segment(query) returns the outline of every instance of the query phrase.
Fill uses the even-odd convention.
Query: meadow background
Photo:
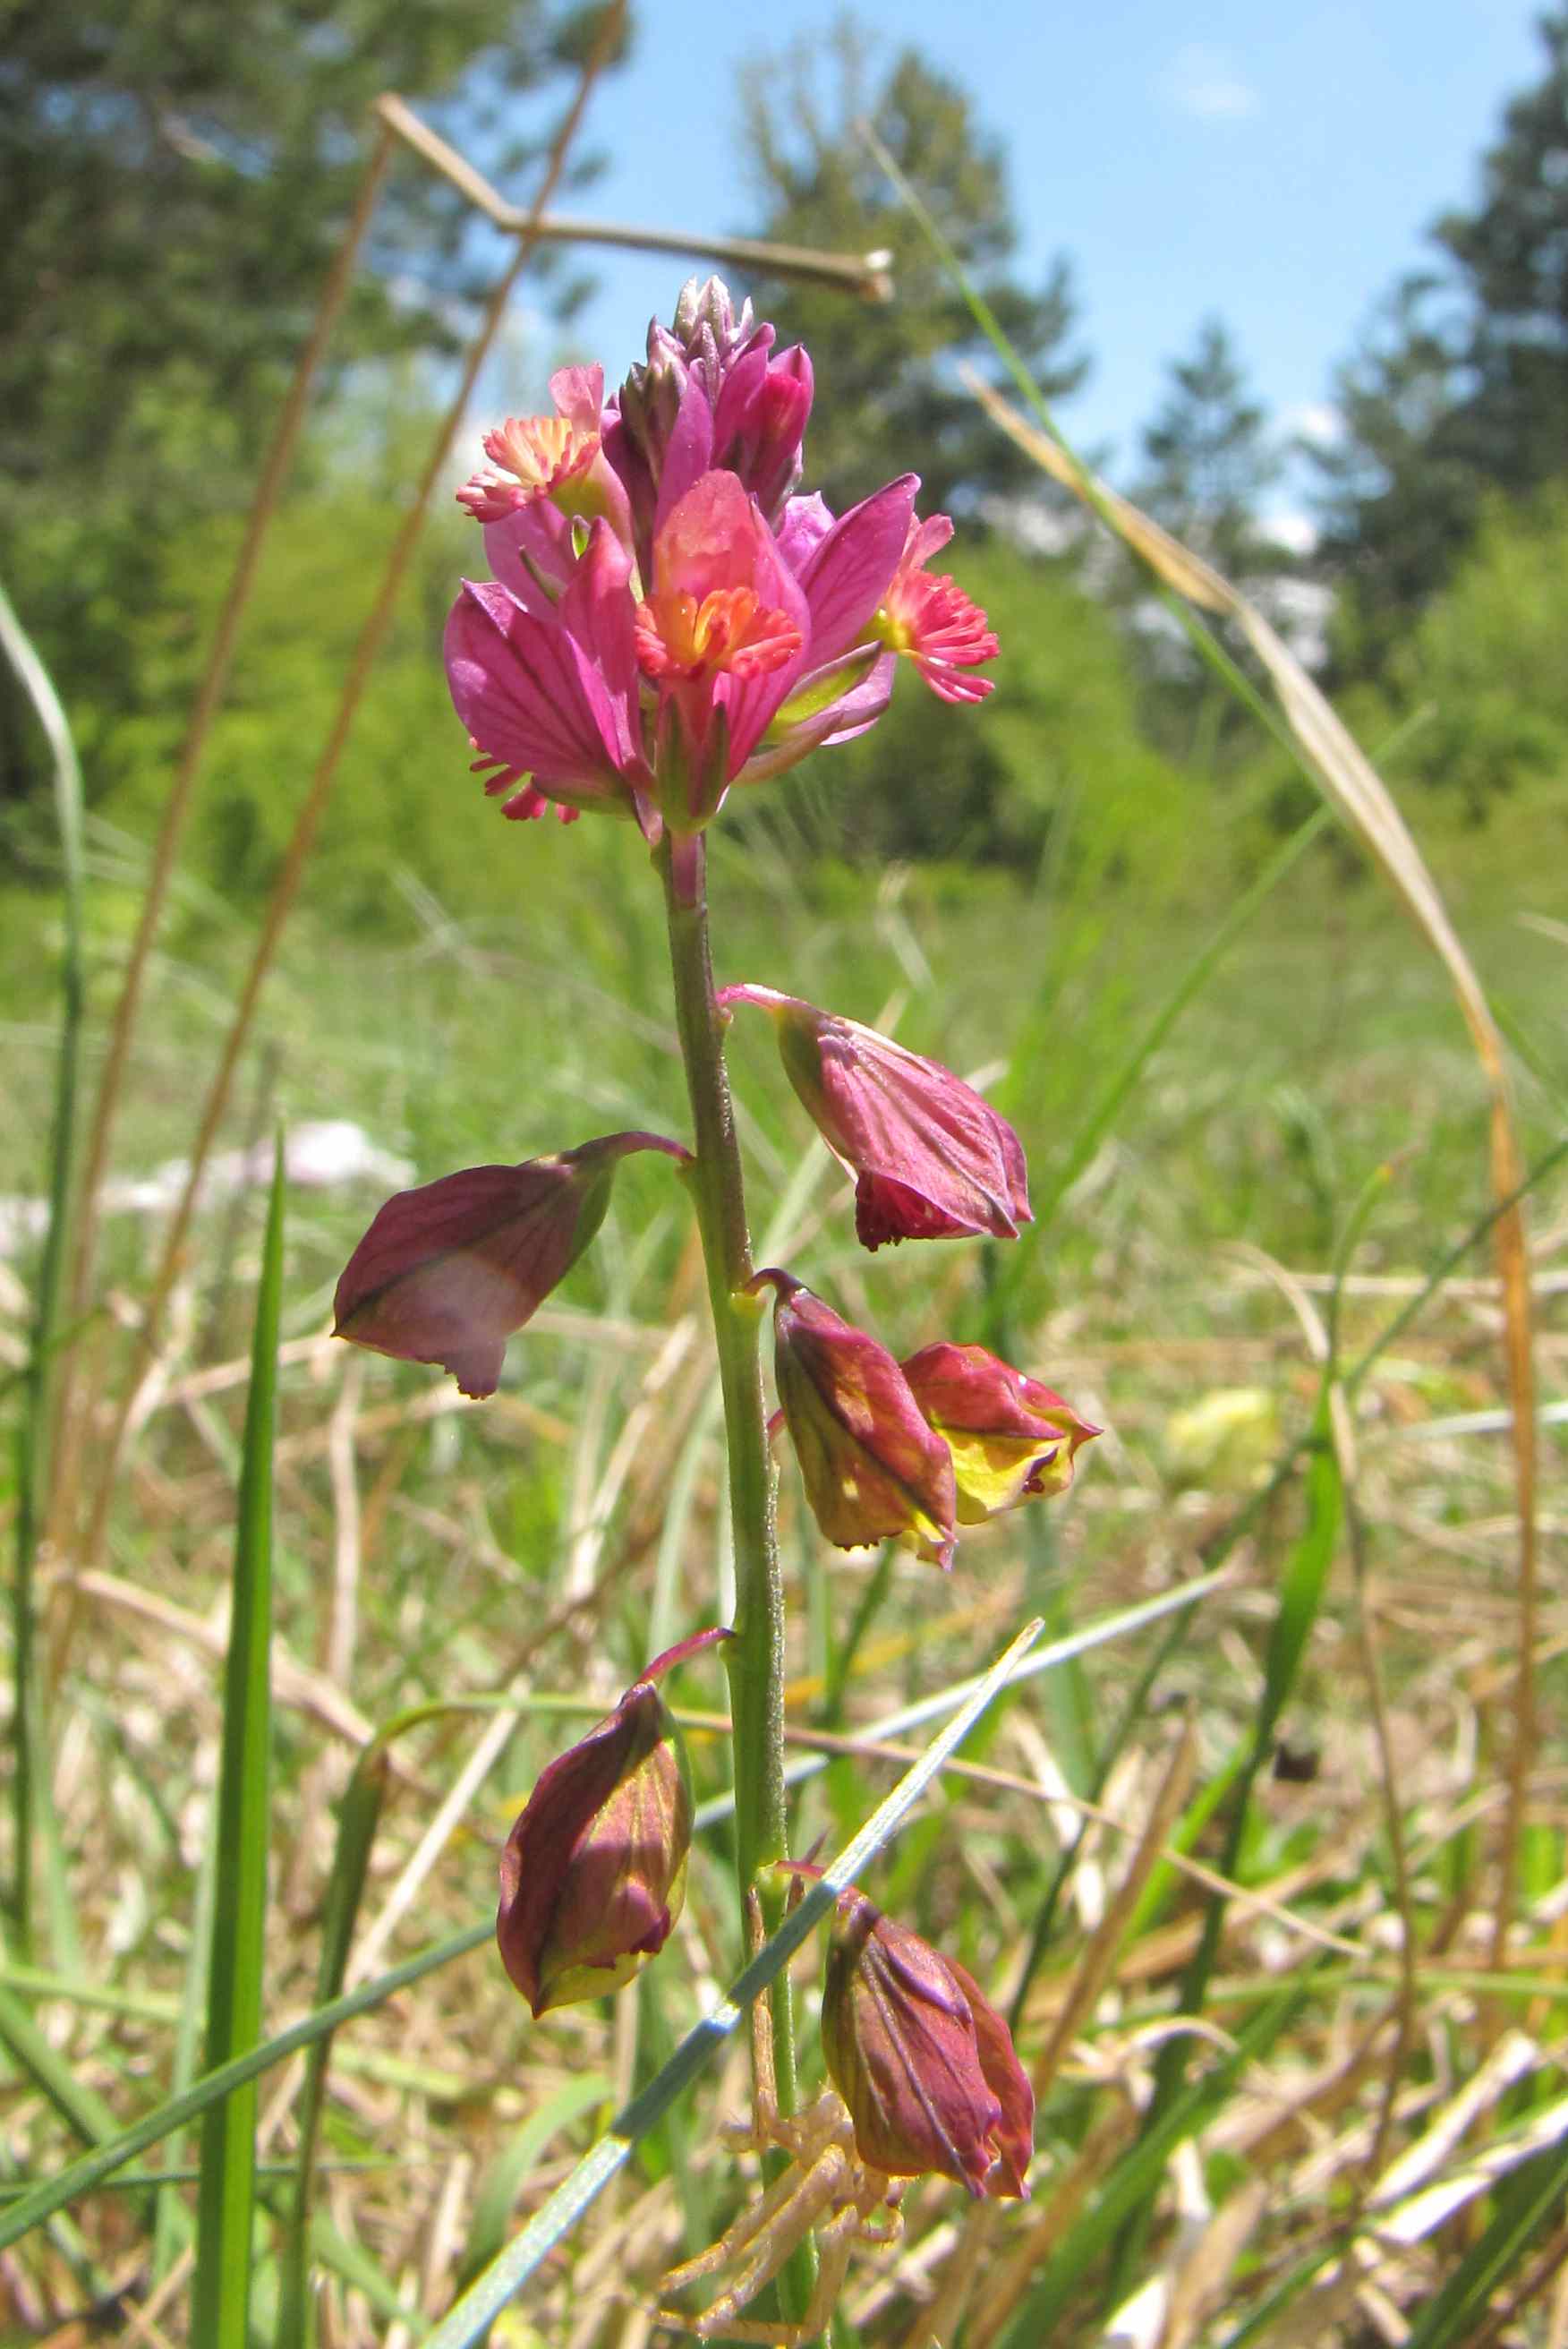
[[[867,1888],[987,1985],[1043,2087],[1034,2204],[980,2239],[950,2189],[911,2195],[906,2242],[849,2288],[838,2342],[1568,2342],[1562,1482],[1568,947],[1568,14],[1543,19],[1535,79],[1500,119],[1428,252],[1343,362],[1337,429],[1291,444],[1217,317],[1178,356],[1117,485],[1269,611],[1379,762],[1507,1037],[1527,1201],[1541,1406],[1540,1604],[1523,1616],[1486,1084],[1440,964],[1352,836],[1320,804],[1287,739],[1195,651],[1146,574],[1079,503],[1051,486],[975,406],[954,364],[997,371],[968,308],[854,128],[861,103],[1049,398],[1069,394],[1093,355],[1076,326],[1070,266],[1027,281],[985,92],[877,47],[757,72],[736,102],[764,192],[736,230],[893,262],[894,301],[732,273],[819,366],[807,468],[836,507],[912,467],[960,523],[952,565],[1003,645],[995,696],[977,714],[906,690],[863,740],[727,809],[712,840],[718,977],[781,985],[980,1075],[1026,1146],[1039,1222],[1016,1248],[853,1250],[841,1179],[759,1039],[737,1027],[733,1060],[762,1259],[789,1261],[898,1351],[940,1329],[995,1344],[1108,1431],[1065,1501],[969,1544],[946,1580],[909,1559],[823,1549],[786,1461],[780,1491],[794,1618],[792,1729],[863,1744],[873,1724],[983,1669],[1028,1615],[1086,1648],[998,1704]],[[592,1255],[515,1343],[485,1406],[326,1337],[337,1272],[388,1185],[292,1185],[275,1283],[263,1280],[264,1179],[200,1211],[175,1268],[152,1361],[135,1346],[168,1227],[157,1211],[104,1216],[90,1297],[39,1330],[39,1228],[21,1205],[48,1192],[68,972],[55,761],[14,671],[0,680],[0,1492],[15,1574],[4,1871],[0,2234],[7,2206],[214,2067],[212,1933],[247,1860],[265,1857],[257,2038],[483,1923],[518,1797],[580,1723],[608,1706],[649,1655],[714,1615],[725,1511],[700,1260],[662,1169],[627,1171]],[[154,843],[268,438],[350,201],[366,108],[397,86],[511,192],[534,183],[595,29],[538,6],[281,7],[238,58],[216,9],[21,10],[0,186],[0,584],[61,696],[84,786],[80,1118],[100,1078]],[[609,824],[503,826],[469,775],[438,661],[453,584],[476,561],[469,527],[438,498],[347,743],[216,1138],[266,1156],[276,1122],[348,1121],[419,1180],[626,1126],[684,1131],[659,907],[638,842]],[[386,1992],[335,2041],[325,2086],[284,2063],[261,2082],[250,2312],[236,2337],[418,2342],[732,1976],[738,1959],[721,1819],[695,1850],[686,1920],[658,1966],[619,2001],[531,2025],[483,1941]],[[441,182],[407,165],[392,180],[273,523],[157,936],[123,1072],[111,1172],[133,1180],[186,1152],[377,579],[497,267]],[[211,2210],[192,2180],[234,2168],[200,2095],[181,2126],[0,2251],[0,2339],[208,2342],[191,2283]],[[491,2335],[498,2344],[642,2344],[664,2266],[710,2240],[755,2172],[720,2143],[745,2106],[738,2059],[677,2105]],[[279,1316],[269,1779],[237,1840],[214,1806],[253,1324]],[[564,355],[592,254],[540,254],[548,330],[507,352],[502,406],[527,412]],[[841,1750],[802,1788],[797,1844],[838,1847],[896,1774],[886,1754]],[[1522,1806],[1511,1804],[1522,1619],[1536,1708]],[[690,1733],[699,1796],[717,1801],[726,1749],[700,1720]],[[667,315],[680,273],[649,262],[646,307]]]

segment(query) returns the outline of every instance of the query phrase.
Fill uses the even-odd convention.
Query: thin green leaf
[[[1294,1690],[1303,1655],[1319,1613],[1342,1521],[1343,1489],[1330,1427],[1328,1392],[1326,1383],[1314,1417],[1305,1485],[1307,1522],[1284,1567],[1265,1664],[1265,1685],[1253,1731],[1254,1751],[1260,1762],[1266,1754],[1281,1715]]]
[[[1429,2302],[1407,2337],[1406,2349],[1449,2349],[1470,2339],[1493,2292],[1517,2265],[1532,2238],[1549,2219],[1561,2216],[1563,2198],[1568,2184],[1568,2142],[1542,2153],[1508,2183],[1493,2220]]]
[[[613,2085],[607,2077],[592,2074],[570,2079],[532,2113],[515,2137],[486,2170],[476,2194],[467,2251],[459,2282],[466,2283],[480,2273],[502,2250],[513,2207],[524,2183],[551,2139],[583,2113],[610,2096]]]
[[[388,1764],[387,1740],[378,1737],[362,1753],[345,1790],[333,1868],[327,1888],[317,1989],[320,2004],[328,2005],[341,1992],[387,1785]],[[300,2105],[300,2142],[295,2189],[282,2250],[282,2277],[276,2337],[278,2349],[305,2349],[311,2336],[309,2280],[314,2175],[332,2042],[326,2033],[312,2048]]]
[[[279,2063],[310,2046],[345,2023],[380,2005],[404,1989],[469,1953],[493,1937],[493,1919],[487,1916],[421,1951],[354,1992],[348,1992],[196,2082],[191,2088],[170,2099],[97,2150],[31,2189],[13,2208],[0,2216],[0,2251],[106,2179],[128,2161],[190,2123]]]
[[[1010,1676],[1016,1681],[1028,1680],[1198,1602],[1229,1581],[1229,1574],[1222,1569],[1203,1576],[1050,1643],[1021,1661]],[[983,1682],[966,1678],[864,1726],[867,1742],[890,1741],[939,1719],[970,1699],[977,1688],[988,1684],[990,1675]],[[811,1778],[831,1764],[831,1755],[806,1753],[793,1758],[785,1767],[786,1783],[792,1786]],[[733,1796],[727,1791],[699,1805],[695,1815],[696,1828],[700,1832],[726,1821],[733,1811]]]
[[[1171,2104],[1157,2125],[1143,2134],[1117,2164],[1083,2216],[1069,2231],[1036,2289],[1002,2337],[1002,2349],[1033,2349],[1055,2337],[1054,2327],[1089,2270],[1109,2252],[1120,2228],[1152,2199],[1172,2152],[1224,2103],[1250,2064],[1259,2060],[1300,2012],[1305,1993],[1295,1988],[1274,1998],[1238,2037],[1233,2049]]]
[[[34,708],[51,753],[62,884],[61,1019],[47,1175],[48,1212],[25,1374],[27,1399],[16,1432],[15,1572],[13,1588],[13,1810],[15,1842],[11,1912],[17,1953],[26,1958],[32,1948],[36,1841],[41,1829],[51,1848],[58,1848],[46,1762],[47,1745],[36,1660],[36,1556],[47,1505],[51,1466],[56,1365],[63,1337],[64,1273],[73,1206],[80,1050],[86,986],[83,940],[82,776],[68,722],[51,679],[0,585],[0,646]],[[76,1949],[65,1870],[50,1875],[56,1956],[74,1960]]]
[[[1035,1200],[1036,1221],[1010,1254],[1006,1268],[1006,1279],[1015,1288],[1022,1277],[1026,1253],[1052,1221],[1061,1201],[1091,1163],[1147,1068],[1184,1010],[1203,988],[1242,933],[1332,822],[1327,808],[1317,807],[1270,859],[1251,886],[1236,899],[1219,926],[1186,968],[1118,1067],[1102,1085],[1059,1164],[1050,1172],[1043,1195]]]
[[[0,1987],[0,2038],[17,2064],[55,2107],[73,2133],[86,2145],[99,2145],[114,2134],[116,2118],[98,2094],[77,2078],[74,2066],[50,2044],[19,2001],[9,1991]]]
[[[692,2030],[654,2080],[623,2109],[604,2136],[517,2237],[458,2302],[430,2336],[428,2349],[467,2349],[482,2338],[501,2311],[627,2161],[640,2138],[702,2071],[830,1908],[838,1893],[853,1881],[894,1832],[1009,1677],[1043,1627],[1037,1621],[1027,1626],[978,1683],[964,1705],[818,1881],[810,1884],[802,1899],[736,1980],[727,1999]]]
[[[1300,1664],[1320,1609],[1343,1515],[1343,1490],[1329,1423],[1329,1399],[1335,1365],[1326,1365],[1308,1445],[1307,1521],[1285,1564],[1265,1662],[1264,1684],[1247,1744],[1234,1764],[1229,1823],[1219,1873],[1233,1880],[1238,1869],[1256,1780],[1270,1753],[1279,1719],[1295,1686]],[[1177,2012],[1195,2017],[1203,2012],[1220,1949],[1227,1901],[1218,1891],[1208,1899],[1198,1945],[1181,1978],[1177,1998]],[[1188,2051],[1186,2039],[1175,2035],[1165,2044],[1156,2065],[1154,2091],[1139,2143],[1156,2139],[1182,2095]],[[1158,2174],[1132,2212],[1119,2251],[1118,2287],[1125,2291],[1139,2265]],[[1213,1792],[1206,1788],[1181,1825],[1185,1830],[1195,1811]]]
[[[283,1279],[284,1150],[277,1142],[257,1302],[243,1449],[225,1687],[222,1745],[216,1811],[217,1878],[208,1992],[207,2063],[212,2069],[253,2048],[260,2039],[263,2000],[271,1768],[270,1642],[271,1639],[273,1466],[275,1431],[278,1334]],[[202,2127],[191,2336],[214,2349],[246,2349],[255,2195],[255,2087],[249,2084],[207,2111]]]
[[[218,1852],[217,1836],[209,1833],[204,1842],[195,1880],[190,1933],[169,2082],[175,2093],[189,2086],[199,2070],[215,1900]],[[191,2219],[186,2198],[171,2186],[158,2196],[153,2239],[153,2275],[160,2282],[191,2241]],[[174,2136],[166,2149],[165,2163],[171,2169],[181,2168],[187,2151],[181,2136]]]

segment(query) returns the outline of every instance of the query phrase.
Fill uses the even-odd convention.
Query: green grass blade
[[[26,1958],[32,1951],[36,1844],[40,1828],[54,1840],[41,1693],[36,1666],[36,1609],[34,1568],[48,1501],[55,1378],[60,1343],[65,1268],[73,1200],[80,1053],[84,1007],[82,779],[70,728],[52,681],[0,585],[0,647],[36,711],[51,755],[62,882],[61,1019],[47,1178],[48,1219],[39,1268],[25,1376],[27,1399],[16,1433],[15,1570],[13,1589],[13,1760],[14,1873],[10,1903],[16,1953]],[[56,1955],[75,1955],[63,1868],[56,1873]]]
[[[1561,2215],[1562,2200],[1568,2185],[1568,2143],[1547,2150],[1505,2184],[1499,2209],[1483,2234],[1454,2269],[1421,2313],[1407,2339],[1406,2349],[1451,2349],[1472,2339],[1491,2294],[1519,2263],[1532,2238],[1549,2219]]]
[[[1271,1751],[1277,1723],[1295,1686],[1300,1664],[1321,1607],[1340,1529],[1344,1495],[1328,1419],[1332,1363],[1325,1372],[1312,1430],[1307,1439],[1306,1523],[1285,1564],[1265,1662],[1264,1686],[1246,1744],[1238,1757],[1229,1797],[1232,1808],[1219,1872],[1229,1879],[1237,1873],[1255,1782]],[[1181,1980],[1176,2011],[1195,2017],[1203,2012],[1219,1952],[1227,1901],[1217,1892],[1209,1899],[1197,1947]],[[1155,2140],[1182,2097],[1189,2048],[1187,2039],[1173,2035],[1162,2048],[1156,2065],[1154,2091],[1139,2143]],[[1133,2208],[1119,2251],[1118,2289],[1126,2290],[1140,2259],[1159,2173],[1154,2173],[1142,2201]],[[1212,1789],[1205,1789],[1199,1804],[1212,1796]]]
[[[1327,808],[1317,807],[1271,858],[1253,884],[1235,901],[1135,1041],[1122,1063],[1113,1070],[1093,1102],[1059,1166],[1051,1173],[1043,1197],[1035,1200],[1036,1222],[1008,1257],[1006,1269],[1008,1284],[1016,1286],[1021,1276],[1018,1267],[1021,1254],[1052,1221],[1061,1200],[1091,1163],[1156,1051],[1162,1046],[1182,1012],[1204,987],[1236,940],[1332,821]]]
[[[194,1886],[190,1936],[170,2073],[170,2085],[177,2093],[190,2085],[199,2071],[212,1930],[218,1853],[216,1835],[209,1834],[204,1841]],[[190,2240],[191,2215],[186,2198],[172,2185],[158,2197],[153,2241],[153,2275],[160,2282]],[[183,2166],[187,2153],[182,2138],[176,2134],[165,2150],[165,2164],[175,2171]]]
[[[693,2029],[651,2083],[624,2106],[607,2133],[513,2240],[461,2297],[429,2337],[428,2349],[472,2349],[523,2284],[582,2217],[630,2157],[636,2144],[706,2066],[830,1909],[839,1891],[851,1884],[888,1840],[1006,1682],[1042,1627],[1037,1621],[1028,1625],[971,1692],[966,1702],[884,1800],[737,1979],[725,2001]]]
[[[278,1336],[283,1278],[284,1155],[281,1136],[276,1148],[257,1303],[245,1427],[224,1700],[223,1736],[216,1810],[217,1879],[208,1992],[207,2064],[214,2068],[255,2047],[261,2036],[271,1777],[270,1648],[272,1599],[272,1516]],[[212,2349],[246,2349],[255,2199],[255,2086],[250,2083],[207,2110],[202,2127],[191,2336]]]
[[[1265,1685],[1253,1731],[1254,1754],[1259,1762],[1265,1757],[1282,1713],[1293,1692],[1305,1647],[1319,1615],[1343,1516],[1343,1489],[1330,1427],[1327,1388],[1319,1400],[1310,1437],[1305,1488],[1308,1520],[1285,1565],[1265,1663]]]
[[[318,1982],[319,2003],[328,2005],[341,1991],[387,1785],[388,1761],[386,1741],[377,1738],[360,1756],[345,1790],[333,1870],[327,1889]],[[309,2283],[312,2199],[318,2138],[331,2051],[331,2034],[325,2034],[311,2050],[300,2106],[300,2145],[294,2199],[282,2251],[282,2278],[276,2339],[278,2349],[305,2349],[310,2337]]]
[[[1231,1576],[1222,1569],[1202,1576],[1047,1644],[1021,1661],[1010,1675],[1018,1682],[1033,1678],[1198,1602],[1228,1583]],[[861,1731],[868,1742],[887,1742],[930,1724],[971,1698],[985,1682],[968,1679],[930,1694],[864,1725]],[[733,1809],[733,1795],[723,1792],[697,1806],[693,1822],[698,1833],[727,1820]],[[792,1787],[830,1767],[834,1756],[805,1753],[793,1758],[786,1767],[786,1784]]]
[[[486,2171],[476,2194],[468,2242],[459,2280],[465,2285],[476,2276],[503,2250],[511,2210],[521,2189],[552,2137],[594,2106],[608,2100],[613,2089],[609,2078],[599,2074],[573,2077],[544,2101]]]
[[[1223,2104],[1250,2064],[1260,2060],[1301,2011],[1305,1993],[1295,1987],[1274,1998],[1239,2035],[1233,2049],[1176,2098],[1161,2117],[1118,2162],[1088,2210],[1068,2233],[1037,2287],[1002,2337],[1002,2349],[1035,2349],[1056,2337],[1053,2329],[1089,2270],[1109,2253],[1121,2228],[1153,2198],[1172,2152]]]
[[[20,2069],[28,2075],[77,2138],[89,2147],[101,2144],[115,2133],[115,2116],[96,2091],[78,2079],[73,2064],[51,2045],[23,2004],[7,1989],[0,1988],[0,2039]]]
[[[1518,1206],[1568,1154],[1568,1135],[1562,1137],[1531,1167],[1516,1188],[1490,1206],[1433,1268],[1419,1289],[1400,1308],[1343,1376],[1346,1392],[1352,1400],[1375,1364],[1418,1318],[1435,1295],[1505,1215]]]
[[[0,2217],[0,2251],[66,2206],[93,2189],[135,2157],[191,2122],[275,2065],[439,1969],[460,1959],[493,1937],[493,1918],[488,1915],[305,2017],[196,2082],[190,2089],[168,2100],[93,2153],[31,2189]]]

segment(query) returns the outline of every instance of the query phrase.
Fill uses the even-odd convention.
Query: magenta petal
[[[603,398],[603,369],[602,364],[567,366],[556,371],[549,379],[549,389],[559,415],[582,432],[600,432]]]
[[[640,783],[650,780],[641,749],[634,607],[631,587],[632,558],[610,525],[601,521],[593,524],[588,548],[561,601],[560,624],[592,657],[591,674],[603,691],[599,715],[611,730],[604,739],[618,771]]]
[[[841,662],[844,674],[859,679],[836,700],[803,718],[791,720],[789,708],[782,705],[769,722],[770,732],[734,780],[744,784],[767,780],[787,771],[816,749],[846,741],[869,730],[884,713],[891,698],[898,662],[892,653],[877,653],[867,668],[868,652],[864,647],[852,659]],[[821,672],[810,668],[791,681],[790,701],[809,705],[814,685],[820,681]]]
[[[793,496],[787,501],[776,534],[779,552],[791,569],[799,574],[832,530],[835,519],[820,492]]]
[[[695,371],[685,382],[676,419],[664,449],[655,519],[655,538],[676,504],[713,465],[713,410],[706,389]]]
[[[858,640],[877,610],[897,570],[908,533],[919,477],[911,473],[891,483],[842,516],[809,558],[800,575],[811,614],[811,660],[816,667],[831,660]]]
[[[445,653],[449,689],[458,714],[481,752],[521,774],[533,773],[546,790],[562,783],[580,799],[610,799],[621,795],[627,724],[598,671],[592,649],[578,643],[557,618],[538,619],[498,583],[465,581],[447,625]]]
[[[947,1960],[948,1967],[969,2005],[983,2078],[998,2101],[1002,2115],[992,2134],[997,2165],[987,2177],[985,2190],[989,2199],[1029,2199],[1026,2173],[1034,2150],[1035,2098],[1032,2085],[1019,2061],[1007,2027],[967,1971],[954,1960]]]
[[[815,662],[810,641],[810,619],[805,593],[778,552],[777,545],[753,504],[750,509],[755,552],[750,581],[763,604],[782,612],[801,635],[801,649],[790,661],[766,675],[749,678],[727,676],[718,679],[714,700],[725,710],[728,734],[727,781],[735,780],[782,704],[797,689],[807,664]]]

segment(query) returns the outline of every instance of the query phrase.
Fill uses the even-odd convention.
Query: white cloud
[[[1324,447],[1331,447],[1344,438],[1344,417],[1337,408],[1327,402],[1305,402],[1285,410],[1280,420],[1281,429],[1287,434]]]
[[[1204,121],[1240,120],[1259,112],[1262,99],[1257,89],[1243,77],[1225,50],[1191,43],[1179,50],[1158,81],[1159,93],[1168,105]]]
[[[1262,514],[1259,527],[1269,539],[1295,554],[1304,555],[1312,553],[1317,544],[1318,531],[1311,517],[1296,509],[1280,509]]]

